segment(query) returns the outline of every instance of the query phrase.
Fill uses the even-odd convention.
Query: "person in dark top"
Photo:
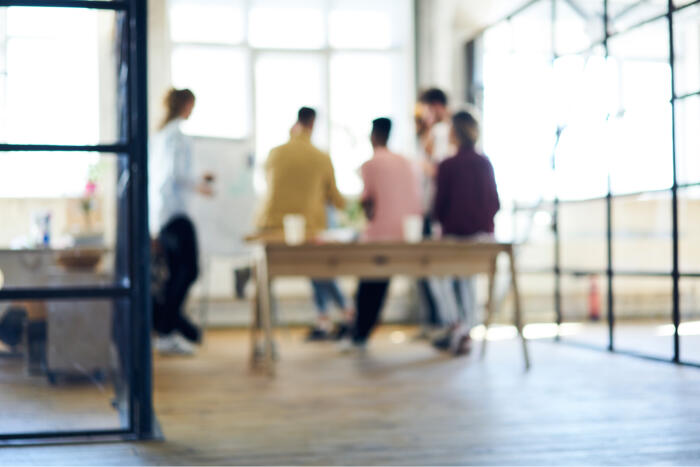
[[[475,147],[478,136],[478,124],[472,115],[466,112],[459,112],[453,117],[452,136],[459,148],[456,155],[445,160],[438,166],[437,179],[437,189],[434,208],[434,217],[441,223],[443,235],[464,237],[482,233],[492,234],[494,230],[494,217],[500,207],[493,167],[488,159],[476,151]]]
[[[433,213],[435,219],[441,223],[443,237],[461,237],[492,236],[494,232],[494,217],[500,208],[500,204],[492,165],[486,157],[478,152],[475,147],[478,139],[479,129],[476,119],[468,112],[462,111],[455,114],[452,119],[451,139],[458,149],[457,154],[441,162],[438,167],[436,181],[436,192]],[[457,315],[452,317],[453,322],[450,331],[445,336],[433,342],[435,346],[444,350],[451,349],[456,355],[467,354],[470,349],[470,340],[469,333],[474,324],[476,307],[474,280],[470,277],[452,280],[454,290]]]

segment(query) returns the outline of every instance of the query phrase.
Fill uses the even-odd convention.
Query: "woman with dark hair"
[[[476,238],[492,237],[494,232],[494,218],[500,207],[493,167],[488,158],[481,154],[476,147],[479,135],[478,121],[468,112],[462,111],[453,115],[450,137],[452,143],[458,148],[455,156],[443,160],[438,167],[436,181],[436,193],[434,203],[433,216],[440,222],[443,236],[449,237]],[[476,301],[474,279],[470,277],[463,277],[444,283],[447,289],[453,288],[455,295],[455,307],[458,314],[449,317],[450,331],[446,336],[435,341],[434,345],[439,348],[452,351],[457,355],[467,354],[470,350],[470,332],[475,323]]]
[[[195,104],[195,95],[188,89],[170,89],[165,98],[166,116],[159,130],[153,138],[149,159],[149,201],[151,234],[158,239],[154,243],[154,255],[161,260],[163,273],[153,292],[153,325],[157,335],[155,346],[158,351],[165,354],[192,354],[194,350],[191,344],[201,341],[201,332],[184,314],[183,306],[189,289],[198,276],[198,252],[195,228],[188,214],[188,199],[195,192],[209,197],[213,195],[211,184],[215,178],[210,174],[205,174],[198,181],[192,177],[192,144],[190,138],[183,134],[180,128],[181,123],[191,115]]]

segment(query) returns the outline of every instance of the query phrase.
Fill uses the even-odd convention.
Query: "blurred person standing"
[[[420,105],[419,110],[421,121],[419,139],[419,145],[421,152],[422,184],[423,194],[424,236],[429,238],[440,233],[433,231],[433,207],[436,188],[435,181],[438,164],[455,152],[450,140],[450,112],[448,106],[448,98],[443,90],[436,88],[430,88],[421,93],[419,100]],[[438,278],[419,279],[418,287],[424,313],[424,330],[422,335],[426,337],[433,337],[437,334],[441,336],[445,334],[445,327],[450,324],[451,317],[456,312],[453,297],[450,289],[446,288],[444,282]]]
[[[441,162],[437,168],[436,183],[436,192],[433,211],[434,217],[441,225],[443,235],[448,237],[473,238],[485,235],[492,236],[494,232],[494,218],[500,207],[499,198],[492,163],[475,149],[480,130],[476,120],[469,112],[461,111],[452,116],[451,140],[458,148],[456,155]],[[466,277],[450,281],[456,296],[456,301],[461,310],[461,316],[453,315],[448,317],[451,328],[449,333],[441,339],[434,342],[437,347],[445,350],[449,349],[457,355],[468,353],[470,349],[470,332],[475,323],[476,305],[475,286],[473,277]]]
[[[311,141],[316,118],[316,110],[303,106],[298,112],[297,121],[290,131],[290,141],[271,150],[264,167],[267,179],[267,193],[257,225],[262,232],[283,230],[283,220],[286,215],[295,214],[304,216],[308,237],[324,231],[327,227],[327,205],[342,209],[345,205],[345,200],[337,188],[332,162],[328,154],[315,147]],[[330,299],[338,299],[341,294],[334,282],[311,280],[318,312],[316,325],[310,330],[308,340],[327,339],[331,325],[327,313],[327,304]],[[348,319],[351,312],[344,304],[345,300],[337,300],[344,311],[344,319]]]
[[[192,177],[192,141],[180,130],[181,123],[189,118],[195,106],[195,96],[189,89],[170,89],[165,97],[166,118],[153,138],[149,158],[149,223],[152,236],[158,239],[154,242],[155,256],[161,258],[165,264],[164,279],[154,291],[153,304],[153,326],[157,334],[155,346],[158,351],[165,354],[192,354],[194,350],[191,344],[201,342],[201,331],[185,316],[184,305],[189,289],[198,276],[198,249],[196,231],[188,213],[189,199],[194,193],[212,197],[214,176],[206,173],[199,179]]]
[[[369,221],[363,236],[365,241],[403,241],[403,222],[406,216],[422,215],[421,194],[418,172],[408,159],[390,151],[387,147],[392,125],[391,120],[384,118],[374,120],[370,138],[374,151],[373,157],[362,166],[361,171],[364,187],[361,199],[367,217]],[[346,343],[344,350],[364,350],[367,340],[379,319],[389,286],[389,279],[360,279],[356,297],[356,314],[351,341]]]

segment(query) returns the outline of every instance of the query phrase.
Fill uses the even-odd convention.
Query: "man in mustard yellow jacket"
[[[307,234],[313,235],[326,229],[327,225],[326,214],[326,206],[330,204],[338,208],[345,207],[345,200],[337,189],[332,163],[329,155],[316,148],[311,142],[316,113],[312,108],[302,107],[298,113],[298,120],[291,132],[290,142],[272,149],[265,164],[267,183],[267,194],[258,222],[258,228],[265,231],[282,229],[284,216],[290,214],[299,214],[304,216],[306,220]]]
[[[326,209],[329,204],[342,209],[346,201],[339,192],[336,185],[333,166],[329,156],[312,145],[311,140],[316,114],[312,108],[302,107],[298,113],[298,119],[291,132],[290,140],[285,144],[272,149],[268,157],[265,167],[268,186],[266,199],[258,223],[258,228],[265,233],[282,232],[284,215],[299,214],[306,218],[307,237],[311,237],[327,228]],[[334,280],[312,280],[317,311],[317,322],[310,330],[307,340],[321,340],[329,338],[332,325],[327,313],[327,303],[332,300],[343,310],[343,324],[339,324],[338,338],[347,331],[354,313]]]

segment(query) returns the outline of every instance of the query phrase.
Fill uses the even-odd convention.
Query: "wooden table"
[[[413,244],[400,242],[336,243],[315,244],[309,243],[297,246],[289,246],[272,237],[252,237],[248,239],[256,243],[254,262],[256,288],[251,325],[251,364],[255,367],[260,366],[274,374],[273,323],[271,309],[271,281],[280,277],[302,276],[312,278],[332,278],[340,276],[355,276],[365,278],[389,278],[396,275],[404,275],[418,277],[488,275],[488,292],[487,311],[484,324],[488,331],[494,312],[494,286],[498,255],[503,254],[509,255],[511,282],[515,308],[514,322],[521,340],[526,370],[530,365],[526,342],[522,330],[521,306],[512,244],[486,241],[431,240]],[[263,353],[257,351],[261,336],[264,343]],[[487,341],[485,337],[482,344],[482,356],[485,351]]]

